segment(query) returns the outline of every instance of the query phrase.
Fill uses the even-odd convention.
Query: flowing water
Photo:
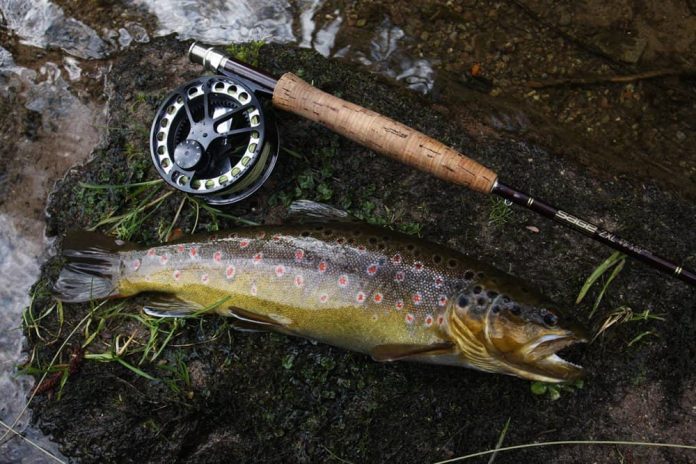
[[[398,48],[406,33],[385,19],[373,32],[373,39],[362,48],[347,46],[337,51],[334,40],[346,17],[338,9],[317,19],[317,13],[324,5],[324,0],[303,0],[293,4],[280,0],[210,2],[199,0],[137,0],[127,3],[125,9],[134,13],[123,20],[108,18],[109,27],[90,26],[72,16],[61,6],[48,0],[0,0],[0,11],[4,28],[0,50],[0,94],[18,114],[16,125],[0,128],[5,150],[1,161],[5,167],[0,177],[0,419],[9,426],[21,412],[34,382],[30,377],[18,374],[16,368],[27,355],[22,353],[21,314],[30,302],[30,288],[39,275],[40,266],[52,250],[44,234],[43,208],[53,184],[72,166],[86,160],[99,141],[105,125],[106,102],[96,97],[102,87],[110,55],[137,42],[147,42],[153,36],[177,33],[181,40],[194,39],[213,44],[238,43],[258,40],[296,43],[303,47],[312,47],[325,56],[342,56],[370,66],[376,71],[407,82],[414,89],[425,92],[432,88],[433,70],[427,59],[407,57]],[[40,463],[53,460],[19,437],[8,435],[0,446],[0,462]],[[30,413],[25,411],[15,426],[25,437],[65,461],[51,440],[29,425]],[[141,24],[137,20],[138,15],[151,16]],[[19,60],[8,49],[16,50]]]

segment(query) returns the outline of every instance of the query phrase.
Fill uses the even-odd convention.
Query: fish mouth
[[[524,346],[518,353],[524,364],[525,377],[539,381],[554,383],[567,382],[577,380],[583,377],[584,371],[582,367],[560,357],[557,353],[567,347],[580,343],[584,343],[588,341],[586,337],[572,332],[567,333],[546,335]]]

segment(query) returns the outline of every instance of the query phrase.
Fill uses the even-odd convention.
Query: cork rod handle
[[[451,148],[415,130],[382,115],[319,90],[304,81],[292,73],[286,73],[278,81],[273,93],[272,102],[277,108],[294,113],[321,124],[334,131],[366,147],[447,181],[484,193],[490,193],[498,176],[491,170]]]

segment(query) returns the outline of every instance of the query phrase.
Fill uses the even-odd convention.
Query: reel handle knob
[[[321,124],[330,129],[366,147],[423,171],[430,173],[441,179],[458,184],[483,193],[491,193],[497,178],[496,173],[444,144],[385,116],[339,98],[315,88],[292,73],[286,73],[278,81],[273,93],[272,101],[275,106]]]

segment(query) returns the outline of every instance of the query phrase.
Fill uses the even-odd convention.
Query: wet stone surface
[[[621,305],[662,315],[665,319],[621,324],[589,346],[577,348],[563,355],[587,368],[588,376],[584,389],[565,393],[556,401],[532,395],[527,381],[469,370],[406,363],[380,364],[360,355],[284,335],[232,332],[220,316],[186,321],[155,362],[139,363],[142,353],[123,358],[159,380],[149,380],[116,362],[83,361],[56,398],[56,393],[37,396],[32,405],[35,422],[61,445],[63,453],[80,462],[313,462],[343,459],[354,462],[431,462],[493,447],[506,420],[511,419],[505,444],[588,438],[688,443],[696,433],[693,411],[696,364],[694,289],[637,263],[628,261],[602,301],[596,322]],[[572,306],[583,280],[611,251],[568,230],[516,208],[503,225],[490,220],[495,207],[489,198],[444,183],[376,155],[312,123],[285,114],[278,118],[283,146],[300,156],[283,155],[270,181],[255,196],[225,213],[264,223],[279,222],[286,204],[297,197],[319,200],[344,208],[371,222],[414,233],[446,245],[527,280],[586,321],[593,300]],[[274,74],[292,71],[323,89],[403,121],[463,151],[498,172],[515,173],[515,184],[668,256],[683,257],[685,266],[696,267],[696,204],[648,180],[638,184],[608,174],[598,179],[583,167],[478,118],[478,114],[498,111],[487,98],[463,106],[455,119],[439,105],[352,66],[295,47],[273,45],[261,49],[234,47]],[[89,164],[70,173],[50,199],[48,232],[59,237],[68,229],[90,227],[108,214],[123,214],[134,205],[128,189],[85,190],[79,183],[120,184],[156,179],[147,148],[149,126],[161,98],[201,71],[183,59],[188,44],[166,37],[135,45],[115,59],[108,81],[110,95],[108,137]],[[231,227],[235,221],[206,213],[175,192],[133,228],[118,231],[142,245],[154,244],[182,208],[175,226],[185,233]],[[688,462],[693,456],[684,451],[563,447],[497,455],[496,462],[613,462],[629,453],[637,462]],[[40,324],[58,339],[48,345],[27,331],[37,365],[45,365],[65,338],[90,311],[90,305],[65,305],[62,331],[54,313]],[[145,345],[149,332],[130,317],[114,317],[87,348],[88,355],[109,353],[131,336],[133,346]],[[35,288],[37,312],[51,305],[47,290],[61,263],[50,260]],[[69,353],[86,340],[82,327],[67,345],[72,348],[59,356],[59,363],[70,363]],[[126,300],[120,314],[138,314],[147,297]],[[152,62],[167,62],[167,67],[152,67]]]

